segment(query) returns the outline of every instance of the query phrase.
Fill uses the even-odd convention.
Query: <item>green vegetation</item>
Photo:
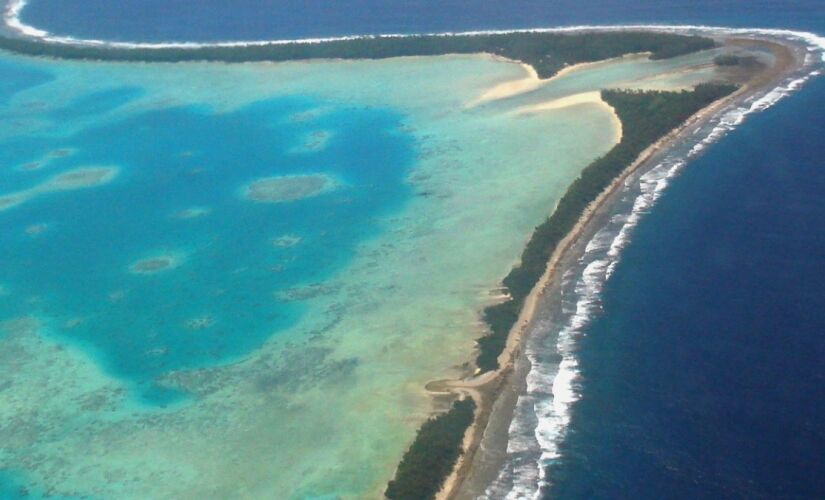
[[[461,401],[455,401],[448,412],[429,419],[419,430],[415,440],[404,456],[398,468],[394,479],[389,482],[385,495],[390,500],[421,500],[434,498],[462,452],[462,441],[467,428],[473,423],[475,404],[472,399],[468,398]]]
[[[741,57],[731,54],[725,54],[717,56],[713,59],[714,64],[721,66],[734,66],[739,65],[741,61]]]
[[[627,167],[637,158],[642,151],[682,123],[699,110],[736,90],[734,85],[702,84],[691,91],[671,92],[608,90],[602,92],[602,98],[615,109],[623,124],[623,136],[621,142],[607,153],[590,164],[570,187],[562,198],[553,214],[535,230],[522,255],[520,264],[513,269],[503,281],[511,297],[507,301],[484,309],[484,317],[490,328],[490,334],[480,339],[477,366],[483,371],[498,369],[498,357],[503,350],[510,330],[515,323],[527,296],[543,274],[549,259],[559,243],[572,229],[587,206]]]
[[[567,65],[604,60],[628,54],[648,52],[652,59],[663,59],[713,48],[716,42],[709,38],[648,31],[594,31],[571,33],[520,33],[469,35],[423,35],[404,37],[371,37],[315,43],[275,43],[250,46],[138,48],[60,44],[0,35],[0,49],[26,55],[71,59],[140,62],[210,61],[227,63],[319,59],[382,59],[392,57],[487,53],[530,64],[541,78],[549,78]],[[622,142],[589,166],[568,190],[553,214],[537,228],[523,253],[521,263],[503,280],[512,297],[508,301],[485,309],[484,316],[492,332],[479,340],[478,367],[485,371],[496,369],[509,332],[517,317],[525,299],[542,274],[550,256],[560,241],[572,228],[587,205],[647,147],[704,106],[733,91],[732,85],[701,85],[691,92],[653,92],[603,91],[602,97],[616,109],[624,125]],[[419,430],[413,443],[402,459],[394,479],[389,482],[385,495],[392,500],[419,500],[435,497],[462,452],[463,437],[474,418],[475,404],[472,398],[454,402],[450,410],[427,421]]]
[[[274,43],[250,46],[135,48],[57,44],[22,38],[0,36],[0,49],[28,55],[76,59],[158,62],[203,61],[235,62],[300,60],[325,58],[338,59],[378,59],[402,56],[425,56],[449,54],[489,53],[524,62],[533,66],[542,78],[550,77],[566,65],[601,60],[631,53],[650,52],[653,59],[668,58],[714,47],[714,41],[708,38],[647,31],[628,32],[622,31],[605,32],[553,33],[539,33],[535,32],[475,35],[423,35],[403,37],[372,37],[316,43]]]

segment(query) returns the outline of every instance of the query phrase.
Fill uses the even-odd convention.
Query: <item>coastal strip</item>
[[[232,63],[251,62],[274,62],[320,60],[382,59],[411,56],[435,56],[453,54],[490,54],[531,65],[539,78],[549,78],[568,66],[620,57],[628,54],[649,53],[650,59],[665,59],[713,48],[715,44],[713,39],[701,36],[643,30],[635,31],[551,32],[516,32],[503,34],[382,36],[331,40],[321,43],[298,41],[284,43],[278,42],[232,46],[217,44],[212,45],[124,46],[113,43],[59,42],[48,39],[16,36],[7,29],[5,34],[0,34],[0,49],[24,55],[65,59],[132,62],[182,62],[191,61]]]
[[[595,212],[628,175],[693,122],[689,117],[737,89],[729,85],[703,85],[693,91],[665,92],[602,91],[602,98],[615,109],[628,132],[610,152],[590,165],[569,189],[547,221],[536,229],[524,253],[521,265],[527,264],[530,268],[515,267],[515,273],[521,272],[522,288],[528,292],[516,300],[513,294],[505,301],[491,307],[503,312],[492,320],[498,322],[490,335],[479,340],[478,370],[475,375],[462,380],[442,381],[429,384],[427,388],[435,393],[451,391],[477,398],[479,409],[474,423],[466,435],[464,446],[465,453],[437,497],[441,499],[452,498],[473,466],[474,456],[485,433],[495,403],[510,382],[525,333],[535,314],[540,296],[558,276],[559,264],[587,226]],[[639,118],[654,116],[662,118],[661,123],[650,128],[647,137],[639,137]],[[684,123],[676,132],[672,128],[680,123]],[[654,105],[663,102],[664,107]]]
[[[202,61],[234,62],[321,59],[375,59],[413,55],[426,55],[486,53],[529,64],[538,79],[551,77],[579,64],[594,63],[603,59],[648,51],[654,59],[684,54],[716,46],[711,38],[663,32],[645,26],[638,32],[627,32],[623,29],[577,28],[570,29],[397,36],[357,37],[324,41],[290,41],[254,43],[137,45],[56,39],[43,32],[24,33],[25,37],[0,35],[0,48],[27,55],[74,59],[163,62]],[[594,214],[603,210],[622,182],[692,129],[730,103],[751,96],[785,73],[780,71],[774,76],[762,75],[730,96],[704,108],[679,127],[637,154],[630,148],[615,154],[608,165],[592,169],[609,176],[607,188],[602,177],[588,188],[591,195],[595,188],[596,199],[585,197],[565,209],[563,230],[558,234],[550,256],[546,246],[530,258],[530,270],[523,282],[514,281],[522,302],[500,316],[508,327],[499,329],[484,357],[478,360],[479,373],[460,380],[435,382],[426,387],[433,392],[453,394],[461,404],[454,403],[450,411],[436,416],[423,426],[408,453],[427,448],[427,442],[460,436],[459,461],[445,481],[443,466],[406,467],[403,460],[398,472],[411,477],[430,467],[437,472],[434,480],[443,486],[437,496],[442,499],[462,496],[471,471],[477,469],[479,445],[492,428],[488,427],[500,395],[515,382],[514,363],[519,354],[527,327],[533,320],[540,295],[558,278],[562,263],[591,227]],[[607,102],[634,94],[623,91],[600,94]],[[448,433],[431,432],[433,422],[451,422]],[[602,38],[595,46],[580,43],[591,38]],[[673,43],[682,48],[671,50],[656,44]],[[716,95],[710,86],[705,88],[708,98]],[[655,97],[657,93],[640,93],[636,97]],[[468,406],[475,420],[454,416],[466,417]],[[755,85],[759,78],[766,83],[762,86]],[[625,122],[625,131],[634,129]],[[398,476],[391,484],[400,484]],[[749,39],[742,43],[759,43]]]
[[[496,360],[500,366],[493,371],[458,381],[442,381],[432,385],[432,389],[452,388],[459,395],[472,388],[480,402],[476,420],[466,436],[464,446],[465,452],[437,498],[444,499],[484,497],[488,487],[496,478],[506,456],[508,432],[519,393],[525,385],[530,363],[522,349],[534,320],[539,302],[548,294],[557,294],[563,277],[585,251],[585,246],[607,220],[626,183],[658,165],[660,158],[676,145],[695,140],[693,134],[703,126],[721,120],[726,131],[732,126],[725,123],[733,108],[738,116],[763,109],[780,98],[774,94],[796,89],[809,75],[788,82],[788,78],[799,73],[808,60],[806,47],[769,37],[757,38],[727,38],[724,43],[735,46],[743,46],[770,51],[777,60],[774,65],[755,74],[736,91],[706,106],[641,152],[583,211],[572,228],[556,246],[546,263],[540,278],[524,300],[516,321],[506,335],[506,346]],[[704,146],[718,138],[717,126],[710,137],[691,148],[691,154],[698,154]]]

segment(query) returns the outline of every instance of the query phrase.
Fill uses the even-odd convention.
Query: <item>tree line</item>
[[[379,59],[403,56],[432,56],[450,54],[488,53],[520,61],[533,66],[542,79],[551,76],[567,65],[602,60],[632,53],[650,52],[653,59],[667,58],[715,47],[715,41],[705,37],[646,31],[594,31],[590,32],[562,33],[524,32],[497,34],[461,35],[420,35],[397,37],[368,37],[311,43],[307,42],[275,43],[241,46],[205,46],[149,48],[145,47],[124,47],[54,43],[20,37],[0,36],[0,49],[28,55],[70,59],[143,62],[211,61],[233,63],[263,61],[283,61],[317,59]]]
[[[636,159],[642,151],[682,123],[695,113],[720,98],[731,93],[738,87],[724,84],[700,84],[690,91],[670,92],[657,91],[605,90],[601,93],[603,99],[615,109],[623,125],[623,135],[619,144],[589,165],[567,190],[552,215],[536,228],[522,254],[520,263],[504,278],[503,284],[509,293],[509,300],[484,309],[483,315],[491,333],[478,340],[479,349],[476,364],[483,372],[498,369],[498,357],[505,347],[508,335],[516,321],[526,298],[541,277],[552,254],[560,242],[572,229],[588,205],[598,197],[618,175]]]

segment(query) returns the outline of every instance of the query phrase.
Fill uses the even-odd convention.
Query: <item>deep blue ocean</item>
[[[56,34],[87,38],[127,41],[197,41],[283,39],[379,33],[405,33],[540,27],[560,25],[668,22],[681,24],[700,23],[750,27],[778,27],[814,30],[825,25],[825,11],[821,2],[766,0],[744,2],[740,0],[652,1],[603,0],[584,2],[573,0],[511,0],[506,2],[483,0],[170,0],[30,0],[22,16],[23,21]]]
[[[576,403],[562,458],[550,471],[555,498],[825,498],[825,206],[821,202],[825,187],[825,79],[819,78],[766,112],[756,114],[694,162],[679,176],[637,230],[603,296],[604,310],[579,345],[583,397]],[[32,0],[22,20],[57,34],[128,41],[273,39],[389,32],[413,32],[643,22],[789,28],[825,33],[825,4],[821,1],[690,1],[511,1],[331,1]]]

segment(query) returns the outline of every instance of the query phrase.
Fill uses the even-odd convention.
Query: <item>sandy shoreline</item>
[[[516,388],[524,383],[524,370],[516,370],[517,362],[527,362],[521,355],[526,333],[535,316],[540,299],[557,285],[569,263],[574,262],[583,250],[582,237],[597,230],[603,215],[610,212],[617,193],[628,178],[654,166],[658,157],[712,118],[721,110],[734,103],[741,102],[753,95],[771,88],[788,75],[802,66],[803,62],[794,45],[784,43],[772,38],[748,39],[724,38],[726,44],[741,46],[758,46],[770,50],[776,58],[774,66],[761,71],[735,92],[703,109],[641,153],[585,210],[570,233],[560,242],[547,264],[544,274],[526,299],[517,321],[509,335],[505,349],[499,357],[500,368],[496,371],[458,380],[436,381],[427,385],[427,389],[434,394],[452,393],[464,397],[473,397],[477,403],[476,419],[464,436],[464,452],[436,498],[440,500],[475,498],[494,480],[502,462],[501,451],[491,448],[506,446],[507,433],[515,404]],[[544,83],[526,82],[522,80],[509,87],[504,83],[494,88],[496,97],[518,88],[535,88]],[[575,100],[592,102],[592,96],[572,96],[571,102],[539,104],[534,111],[576,104]],[[568,72],[577,68],[569,67]]]
[[[702,110],[678,128],[648,148],[595,200],[588,206],[572,230],[560,243],[548,262],[544,273],[525,301],[518,319],[508,337],[506,347],[499,358],[501,369],[474,378],[468,373],[466,377],[458,380],[438,381],[427,384],[427,389],[436,398],[448,399],[457,395],[474,398],[478,407],[475,421],[465,434],[463,447],[466,451],[447,480],[438,498],[475,498],[472,492],[483,488],[492,478],[489,473],[495,466],[483,444],[491,437],[506,438],[507,426],[514,402],[511,397],[521,381],[522,374],[517,370],[517,363],[523,360],[521,349],[537,311],[541,310],[541,299],[553,288],[571,260],[575,260],[583,241],[594,228],[600,217],[611,209],[612,201],[624,181],[648,167],[651,161],[685,136],[689,131],[714,115],[719,109],[762,89],[789,70],[794,63],[792,55],[788,66],[766,73],[732,95]],[[531,66],[523,65],[533,73],[525,79],[501,84],[499,90],[493,93],[492,99],[503,98],[536,88],[555,78],[585,66],[604,64],[605,61],[568,66],[551,79],[540,80]],[[515,113],[533,113],[573,106],[600,103],[608,107],[596,91],[572,95],[517,109]],[[621,137],[621,123],[614,111],[613,116],[618,123],[619,140]]]

